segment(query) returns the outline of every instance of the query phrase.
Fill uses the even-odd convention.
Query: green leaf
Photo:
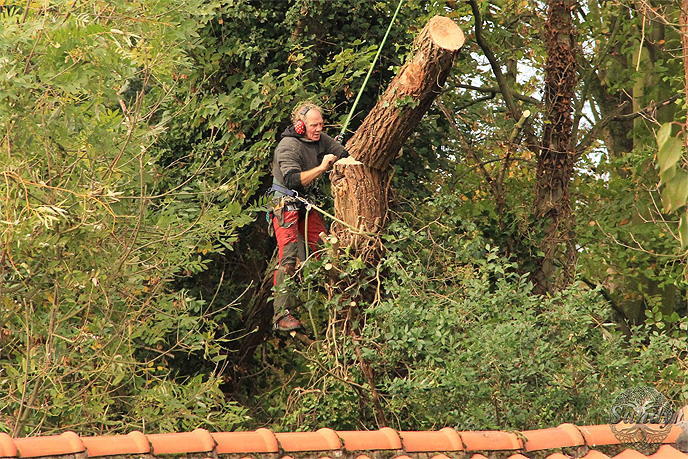
[[[658,157],[658,161],[660,168],[660,176],[668,169],[674,167],[681,155],[681,143],[678,138],[670,137],[664,142],[659,150]]]
[[[684,212],[680,219],[679,223],[679,227],[678,229],[681,246],[682,250],[688,247],[688,212]]]
[[[675,177],[676,171],[677,169],[675,164],[671,167],[670,167],[659,174],[660,176],[660,185],[665,184],[669,182]]]
[[[665,123],[659,130],[657,134],[657,141],[658,149],[661,150],[665,143],[670,137],[672,128],[672,123]]]
[[[685,205],[688,198],[688,173],[678,169],[673,179],[668,183],[666,185],[662,194],[662,199],[664,210],[665,212],[670,213]]]

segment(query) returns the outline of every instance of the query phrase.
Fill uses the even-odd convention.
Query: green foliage
[[[393,181],[394,221],[383,236],[386,252],[378,266],[369,266],[347,249],[336,259],[311,260],[301,271],[299,316],[321,344],[307,349],[274,337],[260,347],[255,360],[236,370],[231,350],[246,333],[242,323],[273,248],[256,218],[269,177],[271,153],[294,105],[307,97],[326,107],[331,130],[339,131],[387,27],[396,2],[235,0],[138,2],[88,0],[84,2],[3,2],[0,8],[0,322],[0,430],[19,435],[75,430],[81,433],[190,430],[199,426],[222,431],[268,424],[277,429],[374,428],[383,421],[401,429],[426,429],[452,425],[462,429],[550,427],[561,422],[604,423],[611,398],[627,385],[653,384],[674,400],[685,400],[687,366],[684,264],[667,262],[663,255],[675,251],[670,230],[657,226],[656,187],[650,124],[638,121],[632,129],[633,152],[611,147],[627,139],[587,131],[611,141],[605,150],[598,141],[580,156],[571,189],[577,224],[578,272],[599,290],[577,285],[553,297],[534,297],[528,279],[539,237],[528,226],[535,174],[533,145],[510,136],[515,122],[492,89],[498,82],[474,42],[472,17],[468,3],[406,1],[349,128],[353,131],[404,60],[416,31],[438,12],[459,21],[468,38],[441,97],[453,120],[434,105],[395,160]],[[678,65],[665,51],[679,48],[675,35],[653,23],[639,62],[641,16],[617,2],[591,2],[578,17],[583,73],[577,95],[581,139],[589,127],[615,112],[620,94],[631,94],[641,108],[683,88]],[[540,39],[544,22],[540,3],[501,1],[479,3],[485,35],[521,108],[533,111],[532,132],[542,128],[540,94],[545,57]],[[678,232],[684,249],[688,235],[683,141],[664,124],[657,138],[664,211],[681,215]],[[626,342],[612,324],[616,317],[601,292],[623,311],[638,308]],[[331,260],[342,271],[338,279],[323,281],[323,264]],[[666,106],[658,115],[661,124],[677,117]],[[232,371],[255,372],[257,376],[231,381]]]
[[[319,315],[320,329],[333,330],[307,351],[282,350],[271,345],[273,362],[282,372],[282,387],[268,403],[285,407],[277,416],[279,429],[313,429],[334,425],[344,429],[377,427],[383,414],[392,427],[403,430],[434,429],[449,425],[462,430],[499,429],[527,430],[552,426],[564,421],[580,424],[597,424],[606,422],[613,399],[624,388],[646,384],[657,386],[673,400],[680,401],[685,395],[686,343],[681,337],[687,324],[676,315],[662,317],[658,309],[651,322],[635,328],[631,344],[626,341],[610,318],[613,312],[599,292],[578,284],[550,298],[532,295],[532,286],[513,261],[501,257],[499,248],[489,244],[475,226],[428,204],[421,213],[399,215],[385,236],[387,252],[378,269],[358,271],[359,282],[380,288],[370,301],[351,310],[342,299],[332,297],[324,303],[321,295],[308,297],[324,314]],[[289,355],[289,368],[279,366],[281,352]],[[671,333],[662,333],[658,326],[672,320]],[[371,382],[362,369],[368,365],[375,377]],[[337,334],[334,330],[347,329],[346,325],[359,332]],[[318,282],[315,277],[306,280],[306,286]],[[363,308],[364,320],[354,325]],[[339,260],[342,267],[350,266],[346,260]]]
[[[237,187],[243,172],[216,182],[208,152],[199,152],[190,180],[173,183],[178,164],[166,163],[157,142],[172,125],[171,120],[188,108],[183,99],[172,96],[187,90],[177,76],[191,72],[189,53],[197,44],[197,31],[209,14],[206,2],[160,3],[104,2],[94,1],[77,4],[52,3],[3,7],[0,37],[4,70],[0,82],[0,126],[2,133],[0,196],[2,203],[0,274],[2,356],[0,380],[3,428],[16,436],[69,429],[84,433],[138,429],[177,430],[201,426],[227,429],[244,424],[243,409],[221,394],[221,345],[228,331],[216,322],[223,317],[203,301],[171,288],[174,278],[207,269],[207,254],[230,248],[235,230],[253,219],[242,207],[243,199],[225,191]],[[203,355],[212,366],[204,375],[178,373],[176,362],[189,354]]]

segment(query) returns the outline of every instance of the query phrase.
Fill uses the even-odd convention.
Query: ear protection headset
[[[303,119],[306,114],[312,107],[313,106],[305,106],[299,113],[299,118],[294,125],[294,128],[297,134],[301,135],[305,134],[306,130],[306,127],[304,122]]]

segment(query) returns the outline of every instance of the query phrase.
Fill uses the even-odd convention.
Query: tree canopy
[[[670,1],[564,0],[405,0],[348,128],[350,139],[413,51],[414,38],[435,14],[454,20],[467,36],[442,89],[384,173],[388,212],[377,236],[381,249],[373,262],[350,247],[329,245],[303,265],[293,283],[300,296],[299,314],[316,343],[308,346],[269,331],[275,244],[266,231],[265,213],[272,152],[295,104],[308,99],[324,107],[330,134],[339,133],[396,9],[397,1],[314,0],[4,1],[0,8],[0,431],[23,435],[71,430],[83,433],[272,427],[278,429],[395,427],[399,428],[530,429],[563,422],[605,423],[613,396],[631,385],[652,385],[678,405],[688,398],[687,217],[688,5]],[[397,99],[400,109],[415,100]],[[331,214],[334,202],[321,204]]]

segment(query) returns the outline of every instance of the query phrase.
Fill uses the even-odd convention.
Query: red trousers
[[[274,300],[274,316],[276,321],[282,317],[287,309],[295,307],[295,294],[282,286],[286,277],[293,275],[299,261],[304,261],[305,255],[298,252],[305,252],[305,241],[311,253],[316,250],[320,234],[327,231],[321,216],[317,211],[312,210],[304,213],[298,210],[287,210],[282,207],[280,217],[273,216],[273,225],[279,252],[279,264],[274,276],[275,295]]]

